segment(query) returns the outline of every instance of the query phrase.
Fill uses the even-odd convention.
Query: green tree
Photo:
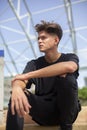
[[[87,87],[82,87],[84,88],[79,88],[78,94],[79,98],[83,100],[87,100]]]

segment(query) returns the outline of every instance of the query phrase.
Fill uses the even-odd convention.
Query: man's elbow
[[[69,73],[72,73],[76,71],[78,67],[76,63],[72,61],[70,62],[69,63],[67,67]]]

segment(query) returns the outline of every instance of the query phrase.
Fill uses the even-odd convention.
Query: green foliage
[[[78,93],[79,98],[83,100],[87,100],[87,87],[84,87],[80,89],[80,87]]]

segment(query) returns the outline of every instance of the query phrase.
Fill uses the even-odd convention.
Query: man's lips
[[[39,47],[42,47],[43,45],[44,44],[39,44]]]

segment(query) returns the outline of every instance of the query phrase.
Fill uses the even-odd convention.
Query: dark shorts
[[[42,125],[56,125],[71,124],[76,120],[78,113],[80,109],[79,107],[79,103],[76,99],[76,102],[74,98],[74,101],[71,101],[71,99],[68,99],[67,103],[65,100],[68,98],[66,96],[66,99],[63,99],[63,98],[59,100],[56,99],[60,97],[54,96],[52,98],[48,98],[45,96],[41,96],[35,95],[29,92],[29,96],[28,94],[26,94],[30,104],[31,104],[32,108],[31,107],[30,112],[29,114],[33,117],[31,118],[39,124]]]
[[[29,101],[30,105],[31,103],[32,108],[30,109],[30,113],[29,114],[33,117],[31,118],[39,124],[42,125],[58,125],[58,118],[57,114],[58,116],[56,106],[56,102],[55,98],[49,99],[42,96],[38,96],[31,93],[30,92],[28,96],[27,94],[27,97]]]

